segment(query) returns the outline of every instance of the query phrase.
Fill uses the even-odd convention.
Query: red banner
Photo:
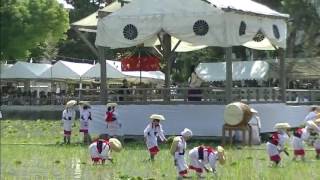
[[[160,60],[158,57],[152,56],[141,56],[140,58],[137,56],[131,56],[129,57],[123,58],[121,61],[121,67],[122,71],[156,71],[160,70]]]

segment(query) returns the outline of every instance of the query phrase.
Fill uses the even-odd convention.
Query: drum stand
[[[232,145],[232,131],[236,131],[238,130],[242,131],[243,141],[243,145],[247,144],[246,143],[245,138],[245,134],[247,130],[249,134],[249,146],[253,145],[252,144],[252,129],[250,125],[249,124],[245,125],[232,126],[225,124],[223,125],[222,134],[222,145],[225,145],[225,140],[226,136],[225,138],[226,131],[229,131],[229,137],[230,145]]]

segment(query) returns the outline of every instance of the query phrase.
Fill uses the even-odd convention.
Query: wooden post
[[[100,99],[101,103],[105,104],[106,103],[108,99],[107,86],[107,73],[106,66],[105,51],[104,47],[98,46],[98,57],[100,64]]]
[[[280,82],[279,86],[280,90],[281,102],[286,103],[286,75],[285,60],[285,56],[284,49],[280,48],[279,50],[278,48],[279,65],[280,66],[279,71],[279,84]]]
[[[82,33],[82,32],[79,31],[77,27],[72,28],[75,30],[75,31],[84,42],[89,48],[92,52],[92,53],[98,57],[99,55],[98,56],[98,52],[97,50],[94,46]]]
[[[232,47],[228,47],[227,49],[226,47],[226,79],[225,96],[225,102],[228,104],[232,102]]]
[[[163,37],[162,41],[163,39],[162,49],[163,47],[163,58],[166,63],[165,83],[165,85],[166,89],[167,88],[165,92],[164,99],[166,101],[170,101],[170,89],[169,91],[170,86],[170,82],[171,66],[172,65],[171,61],[172,61],[170,57],[171,53],[171,36],[169,34],[165,33],[164,33]]]

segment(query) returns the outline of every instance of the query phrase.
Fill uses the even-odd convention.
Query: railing
[[[108,88],[108,101],[122,102],[122,104],[137,103],[146,104],[150,103],[173,104],[193,103],[208,104],[221,104],[225,103],[225,93],[224,89],[207,87],[205,88],[192,89],[183,87],[184,88]],[[7,105],[50,105],[48,104],[62,105],[71,99],[95,102],[99,102],[100,98],[99,97],[100,92],[96,89],[80,89],[81,93],[74,96],[58,96],[58,95],[40,98],[29,96],[16,96],[14,97],[10,96],[2,97],[2,104]],[[233,101],[240,101],[248,103],[273,103],[280,102],[280,95],[279,88],[261,88],[259,87],[255,88],[249,87],[251,88],[233,88],[232,95]],[[312,90],[288,89],[286,95],[287,103],[294,104],[320,104],[320,90]],[[165,101],[166,97],[168,97],[170,101]]]

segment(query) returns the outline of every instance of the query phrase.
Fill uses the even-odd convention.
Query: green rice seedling
[[[156,157],[155,162],[147,162],[143,160],[148,159],[148,151],[143,141],[138,141],[125,142],[123,152],[111,154],[115,163],[108,162],[103,166],[101,165],[93,166],[88,153],[88,147],[80,144],[74,139],[71,145],[60,145],[62,137],[61,130],[60,121],[42,121],[37,121],[4,121],[0,121],[1,129],[1,179],[108,179],[141,179],[170,180],[176,178],[176,171],[172,157],[169,152],[169,148],[170,144],[161,144],[159,153]],[[217,173],[214,175],[205,173],[206,179],[226,179],[249,180],[263,179],[267,180],[272,179],[290,180],[301,179],[320,179],[320,175],[319,171],[320,161],[314,158],[314,152],[310,147],[306,147],[311,150],[306,152],[306,162],[293,162],[290,157],[282,156],[282,167],[269,167],[269,160],[265,148],[265,144],[257,147],[243,147],[239,149],[231,147],[225,147],[226,151],[227,163],[223,166],[217,165]],[[214,146],[217,145],[209,140],[203,141],[197,140],[188,143],[188,149],[203,144]],[[190,170],[189,175],[196,180],[196,174]],[[8,132],[14,129],[18,131],[15,133]],[[79,133],[74,130],[72,136]],[[40,131],[46,126],[45,132]],[[52,123],[52,127],[47,125]],[[19,143],[23,145],[15,145]]]

